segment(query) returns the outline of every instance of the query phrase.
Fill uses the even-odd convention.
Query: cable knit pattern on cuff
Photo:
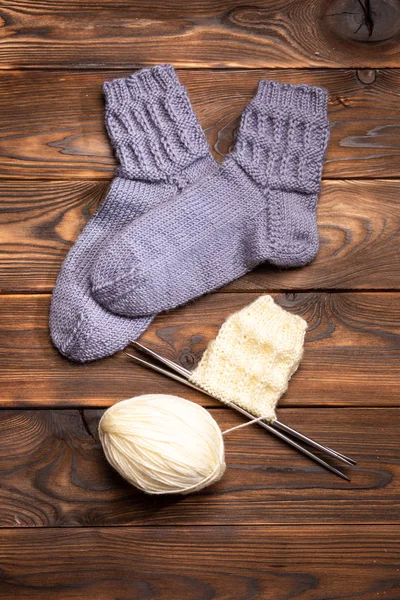
[[[329,138],[329,123],[327,117],[327,104],[328,96],[326,90],[314,86],[282,84],[274,81],[264,80],[259,83],[258,91],[255,97],[244,110],[234,153],[238,162],[254,181],[264,187],[307,193],[319,193],[324,154]]]
[[[171,65],[161,65],[150,69],[145,69],[126,78],[120,78],[104,84],[103,88],[106,101],[106,112],[105,116],[106,126],[120,164],[117,174],[123,177],[148,181],[162,181],[179,184],[182,172],[198,160],[209,155],[209,149],[204,135],[191,107],[186,89],[181,86]]]
[[[271,296],[264,295],[246,307],[230,316],[221,327],[216,339],[209,344],[199,364],[192,374],[191,381],[223,402],[227,403],[232,402],[258,417],[262,416],[271,422],[276,419],[275,408],[279,399],[287,389],[289,380],[298,367],[302,357],[305,332],[307,327],[305,320],[284,310],[274,302]]]

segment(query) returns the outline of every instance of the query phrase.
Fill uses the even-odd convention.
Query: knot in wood
[[[328,8],[325,15],[325,19],[331,29],[339,37],[349,40],[365,42],[381,42],[392,38],[400,31],[400,7],[397,0],[335,0],[327,4]]]
[[[370,84],[374,83],[376,79],[376,70],[374,69],[358,69],[357,72],[357,76],[360,82],[367,85]]]
[[[179,361],[179,362],[184,368],[189,370],[193,370],[197,362],[195,357],[189,348],[183,348],[181,354]]]

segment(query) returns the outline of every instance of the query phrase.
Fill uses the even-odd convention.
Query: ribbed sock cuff
[[[180,84],[172,65],[159,65],[155,67],[144,69],[125,78],[120,78],[104,84],[104,91],[106,98],[105,123],[111,141],[120,164],[117,175],[131,179],[158,182],[163,181],[172,182],[199,158],[209,156],[209,148],[192,107],[185,87]],[[186,183],[184,175],[181,179]]]
[[[103,90],[106,101],[108,107],[119,105],[136,99],[151,96],[161,95],[171,88],[180,87],[180,83],[172,65],[165,64],[150,68],[143,69],[124,78],[118,78],[103,84]]]
[[[299,85],[285,84],[270,80],[260,80],[257,93],[253,101],[260,105],[265,104],[271,107],[284,108],[307,115],[314,117],[327,117],[328,92],[324,88],[303,84]]]
[[[253,180],[262,186],[303,193],[319,193],[323,160],[329,136],[329,123],[327,115],[328,94],[323,88],[307,85],[282,84],[269,80],[262,80],[259,84],[257,94],[244,110],[233,154],[237,161]]]

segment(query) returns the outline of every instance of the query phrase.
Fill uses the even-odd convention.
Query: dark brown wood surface
[[[321,85],[329,90],[329,116],[331,124],[331,135],[323,174],[324,178],[398,177],[400,157],[400,72],[396,69],[370,71],[361,69],[262,70],[248,71],[234,69],[225,71],[179,70],[178,77],[187,86],[192,103],[215,156],[219,158],[228,151],[243,108],[251,99],[261,78],[271,78],[282,82]],[[0,177],[24,179],[62,178],[71,179],[111,179],[115,164],[103,123],[102,83],[117,76],[129,75],[130,71],[84,72],[67,73],[56,71],[6,71],[0,77],[0,109],[2,116],[0,127]],[[34,97],[35,111],[30,110]]]
[[[0,599],[59,600],[290,600],[368,600],[400,598],[400,425],[399,402],[400,362],[400,253],[399,249],[400,131],[400,3],[396,0],[261,0],[248,4],[234,0],[70,0],[2,0],[0,10]],[[173,393],[207,406],[223,430],[243,422],[242,417],[208,397],[134,365],[123,353],[88,365],[76,365],[61,357],[51,344],[47,325],[50,295],[63,258],[105,195],[116,164],[103,125],[102,83],[139,67],[172,61],[188,93],[217,161],[228,152],[243,109],[252,97],[261,78],[320,85],[328,89],[331,132],[318,211],[321,246],[317,259],[305,268],[282,272],[265,265],[218,292],[157,318],[143,337],[146,344],[192,369],[226,317],[264,293],[272,293],[277,303],[308,320],[304,359],[279,406],[280,420],[359,460],[356,468],[343,468],[352,482],[338,479],[255,426],[230,433],[224,438],[228,468],[221,482],[200,493],[183,497],[149,498],[128,485],[106,463],[98,440],[97,425],[102,412],[116,401],[142,393]]]
[[[306,318],[308,322],[304,359],[281,402],[283,406],[399,406],[398,384],[400,375],[400,307],[397,294],[392,292],[334,293],[273,294],[277,301],[285,308]],[[144,393],[171,393],[198,400],[207,406],[219,404],[201,394],[136,365],[121,352],[113,357],[83,365],[78,365],[64,359],[51,345],[48,329],[48,312],[50,296],[44,295],[2,295],[0,299],[0,309],[2,316],[2,334],[0,386],[4,406],[35,407],[58,406],[107,406],[121,399]],[[145,343],[187,368],[193,368],[210,340],[214,338],[225,318],[257,298],[259,293],[228,293],[208,295],[187,306],[157,317],[143,337]]]
[[[0,64],[4,69],[26,67],[55,67],[67,69],[88,69],[110,67],[133,67],[168,62],[184,67],[250,68],[327,66],[332,67],[352,66],[381,67],[398,66],[400,59],[400,8],[396,0],[261,0],[246,5],[238,0],[207,0],[183,2],[179,0],[134,0],[98,0],[94,2],[81,0],[64,3],[57,0],[3,0],[1,10],[2,38],[0,48]]]
[[[107,464],[98,441],[97,428],[103,410],[11,410],[0,412],[0,479],[0,527],[152,526],[157,525],[261,525],[288,523],[374,524],[397,523],[400,492],[400,463],[398,452],[400,425],[397,409],[357,408],[338,409],[326,408],[280,409],[279,416],[284,422],[359,460],[358,467],[342,469],[352,478],[350,483],[326,473],[323,469],[258,427],[240,429],[225,436],[227,470],[223,479],[211,488],[194,495],[150,498],[123,481]],[[223,431],[244,422],[242,417],[232,411],[220,408],[210,410]]]
[[[0,557],[3,579],[0,589],[6,599],[43,600],[84,598],[88,600],[149,600],[154,597],[163,600],[208,600],[212,598],[243,600],[258,598],[265,600],[323,599],[338,600],[375,600],[380,597],[390,600],[398,600],[400,592],[398,540],[400,532],[398,526],[339,527],[319,525],[313,528],[292,525],[271,527],[205,527],[99,528],[23,530],[5,530],[0,533]]]
[[[280,270],[268,265],[263,265],[229,286],[229,291],[298,290],[303,289],[400,289],[400,254],[399,247],[400,215],[399,194],[400,180],[383,180],[324,181],[318,211],[321,247],[317,258],[312,264],[300,269]],[[107,193],[108,183],[89,181],[36,181],[33,190],[31,181],[12,181],[2,181],[0,188],[0,261],[2,265],[0,272],[0,290],[9,293],[51,292],[63,259],[87,221]]]

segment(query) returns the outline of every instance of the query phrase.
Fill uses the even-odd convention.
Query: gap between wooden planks
[[[307,83],[326,87],[329,93],[328,113],[331,124],[331,134],[323,174],[323,178],[347,178],[398,177],[400,158],[399,133],[400,109],[400,70],[386,69],[373,72],[373,77],[366,78],[364,71],[347,69],[273,70],[262,69],[254,71],[232,70],[222,72],[209,70],[201,71],[186,70],[177,72],[181,82],[187,87],[193,107],[205,132],[214,155],[220,159],[229,149],[243,109],[256,92],[258,81],[264,77],[291,84]],[[111,179],[115,164],[104,126],[104,104],[102,94],[102,83],[115,77],[129,75],[130,71],[117,73],[113,71],[67,73],[50,71],[5,71],[0,79],[0,177],[22,179]]]

